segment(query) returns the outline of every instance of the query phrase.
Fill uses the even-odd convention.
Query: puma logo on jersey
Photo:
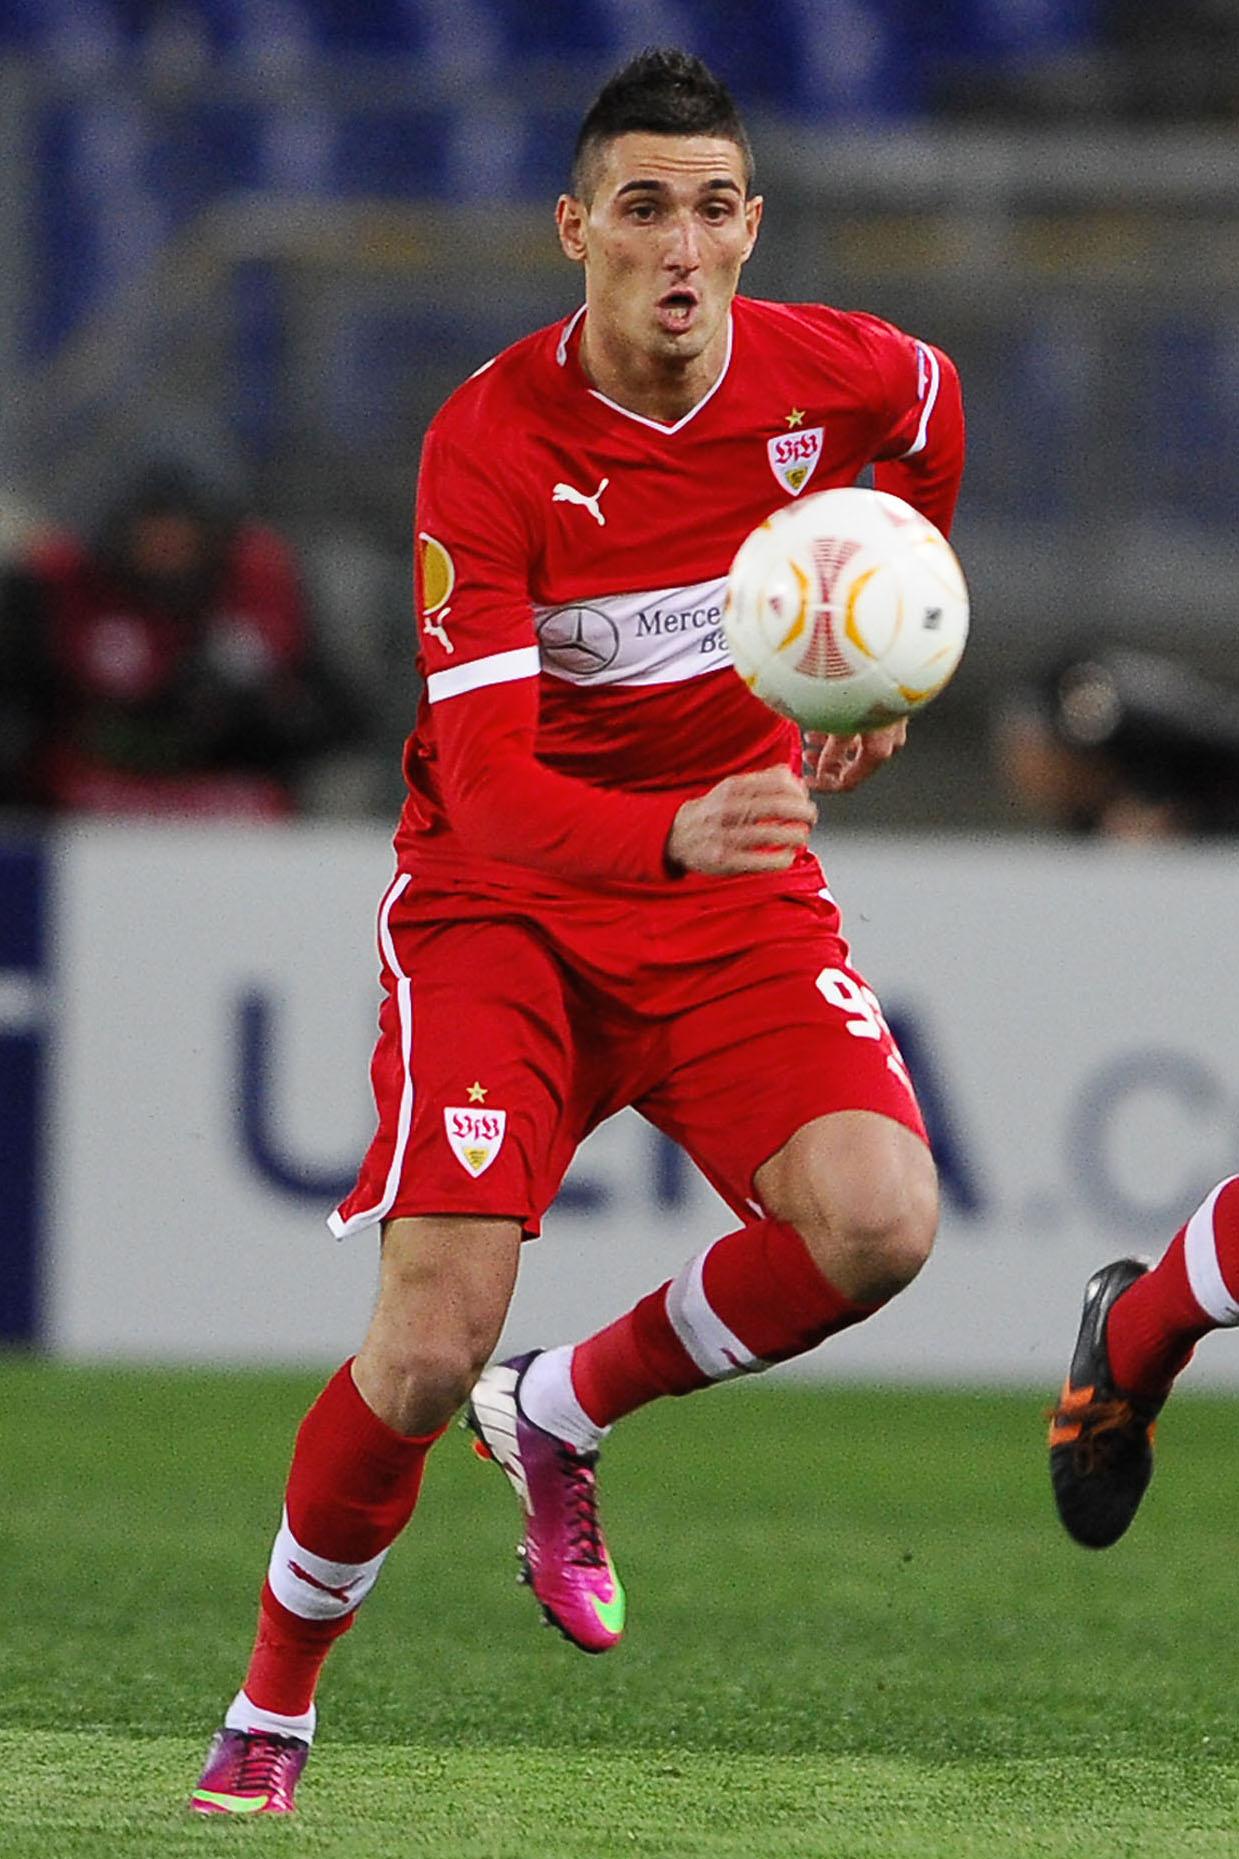
[[[427,615],[423,616],[422,627],[424,635],[431,636],[437,639],[447,653],[454,654],[454,644],[447,634],[442,623],[450,614],[451,607],[442,607],[436,620]]]
[[[556,483],[552,492],[552,501],[575,504],[587,510],[600,526],[605,526],[606,520],[599,507],[601,497],[609,485],[609,477],[603,477],[596,491],[592,495],[588,495],[563,482]]]

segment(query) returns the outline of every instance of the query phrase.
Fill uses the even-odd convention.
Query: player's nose
[[[700,263],[700,248],[696,224],[691,217],[685,216],[673,223],[668,243],[664,253],[664,262],[668,269],[682,273],[694,271]]]

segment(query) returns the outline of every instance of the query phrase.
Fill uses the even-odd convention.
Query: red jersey
[[[479,897],[719,885],[719,880],[672,874],[663,851],[678,806],[730,774],[800,762],[800,733],[750,694],[730,666],[721,620],[728,566],[749,530],[799,494],[849,485],[872,463],[877,486],[904,498],[947,532],[961,479],[964,433],[958,378],[946,355],[871,315],[737,298],[732,307],[725,364],[706,396],[670,425],[621,408],[591,386],[577,359],[583,311],[514,345],[480,370],[440,409],[425,439],[418,490],[416,592],[424,693],[404,761],[409,790],[396,841],[402,867]],[[768,889],[786,873],[726,881]]]

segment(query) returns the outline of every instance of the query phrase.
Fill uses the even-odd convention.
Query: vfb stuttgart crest
[[[461,1107],[446,1107],[443,1112],[446,1135],[453,1153],[468,1173],[475,1178],[480,1177],[493,1162],[501,1149],[506,1131],[506,1112],[502,1110],[489,1110]]]
[[[824,429],[820,427],[778,435],[767,442],[768,459],[776,479],[794,496],[798,496],[814,472],[822,451]]]

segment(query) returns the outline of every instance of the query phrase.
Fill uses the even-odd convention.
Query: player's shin
[[[531,1419],[563,1409],[569,1399],[599,1432],[630,1411],[664,1395],[680,1395],[795,1357],[872,1314],[881,1304],[853,1302],[825,1279],[798,1234],[788,1225],[767,1217],[722,1238],[684,1266],[679,1275],[644,1298],[621,1318],[568,1351],[552,1351],[523,1398]],[[556,1380],[570,1384],[557,1391]]]
[[[357,1389],[348,1362],[334,1376],[306,1416],[298,1434],[288,1481],[284,1516],[275,1541],[262,1594],[257,1635],[245,1681],[225,1720],[228,1729],[262,1729],[311,1739],[314,1725],[314,1691],[330,1647],[352,1624],[357,1609],[374,1584],[391,1545],[409,1520],[418,1498],[427,1453],[442,1429],[418,1438],[399,1434],[373,1413]]]

